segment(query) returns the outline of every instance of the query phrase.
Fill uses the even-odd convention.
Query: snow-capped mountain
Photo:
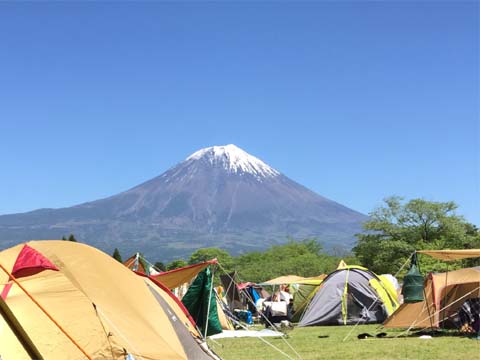
[[[0,247],[5,247],[17,242],[32,239],[56,238],[73,233],[81,240],[111,252],[116,246],[126,255],[138,251],[150,254],[151,259],[168,260],[178,256],[185,256],[201,247],[222,247],[233,253],[263,249],[273,244],[285,242],[288,235],[297,239],[317,237],[328,247],[338,246],[348,248],[353,245],[355,233],[359,232],[366,216],[319,195],[291,180],[259,159],[232,144],[201,149],[189,156],[185,160],[161,175],[122,193],[107,198],[63,209],[42,209],[26,213],[0,216]]]
[[[260,182],[262,178],[271,177],[281,175],[278,171],[274,169],[257,158],[247,153],[233,144],[224,146],[215,146],[202,149],[194,153],[187,158],[185,162],[194,161],[207,161],[213,166],[222,166],[228,172],[249,174],[257,178]]]

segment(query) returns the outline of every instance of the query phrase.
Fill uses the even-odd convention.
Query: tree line
[[[368,268],[378,274],[388,273],[395,274],[404,266],[405,270],[399,274],[401,278],[408,268],[404,265],[415,250],[436,249],[467,249],[480,248],[480,230],[456,213],[458,206],[453,202],[435,202],[422,199],[414,199],[407,201],[400,197],[394,196],[385,199],[382,205],[372,211],[369,215],[369,219],[363,225],[363,231],[356,235],[357,243],[350,253],[341,256],[327,253],[317,239],[306,239],[299,241],[288,239],[286,244],[273,246],[264,251],[251,252],[237,256],[233,256],[223,249],[215,248],[203,248],[196,251],[187,259],[178,259],[167,264],[156,262],[155,267],[161,272],[217,258],[224,272],[237,271],[241,281],[262,282],[275,277],[290,274],[307,277],[315,276],[333,271],[342,258],[349,264],[361,265]],[[469,259],[448,264],[422,255],[420,261],[422,272],[435,271],[444,271],[447,267],[451,270],[456,268],[480,265],[480,259]],[[113,256],[121,262],[120,252],[116,248]]]

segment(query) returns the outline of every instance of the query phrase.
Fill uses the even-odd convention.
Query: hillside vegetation
[[[222,272],[237,271],[240,281],[262,282],[275,277],[290,274],[308,277],[328,273],[334,270],[341,258],[349,264],[362,265],[379,274],[386,273],[396,274],[408,260],[410,255],[416,250],[427,249],[461,249],[480,248],[480,232],[476,226],[467,222],[455,212],[457,206],[452,202],[432,202],[421,199],[415,199],[405,202],[399,197],[385,198],[385,204],[371,212],[369,220],[363,224],[364,232],[357,235],[358,242],[352,253],[341,251],[333,255],[324,251],[320,239],[306,239],[299,241],[290,238],[286,244],[273,246],[266,250],[247,253],[237,256],[232,256],[225,250],[217,248],[202,248],[193,253],[188,260],[178,259],[165,266],[158,262],[166,270],[215,258],[219,260]],[[445,271],[447,264],[422,255],[421,260],[421,271]],[[457,268],[480,265],[480,259],[453,262],[448,264],[449,270]],[[404,271],[398,275],[403,276]]]

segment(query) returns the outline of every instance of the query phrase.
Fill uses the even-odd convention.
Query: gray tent
[[[398,305],[395,295],[391,290],[392,286],[386,283],[388,282],[367,269],[357,266],[348,266],[344,265],[327,276],[305,311],[298,326],[333,325],[343,325],[377,323],[384,321],[395,309]]]

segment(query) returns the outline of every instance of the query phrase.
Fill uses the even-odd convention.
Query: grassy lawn
[[[288,332],[288,341],[294,349],[298,352],[302,359],[350,359],[361,360],[366,359],[370,360],[395,359],[418,359],[433,360],[446,359],[451,360],[460,359],[464,360],[473,359],[480,359],[480,340],[474,340],[466,337],[449,335],[435,336],[431,339],[421,339],[417,336],[409,337],[390,338],[401,333],[397,331],[384,330],[375,325],[362,325],[357,327],[346,342],[342,342],[343,338],[351,331],[352,326],[340,326],[297,328]],[[208,342],[213,350],[225,360],[237,360],[288,359],[261,340],[254,338],[236,338],[234,339],[220,339]],[[278,338],[264,338],[269,342],[288,354],[294,359],[299,359],[283,340]],[[387,332],[388,338],[371,338],[364,340],[358,340],[357,335],[363,333],[368,333],[374,335],[380,332]]]

